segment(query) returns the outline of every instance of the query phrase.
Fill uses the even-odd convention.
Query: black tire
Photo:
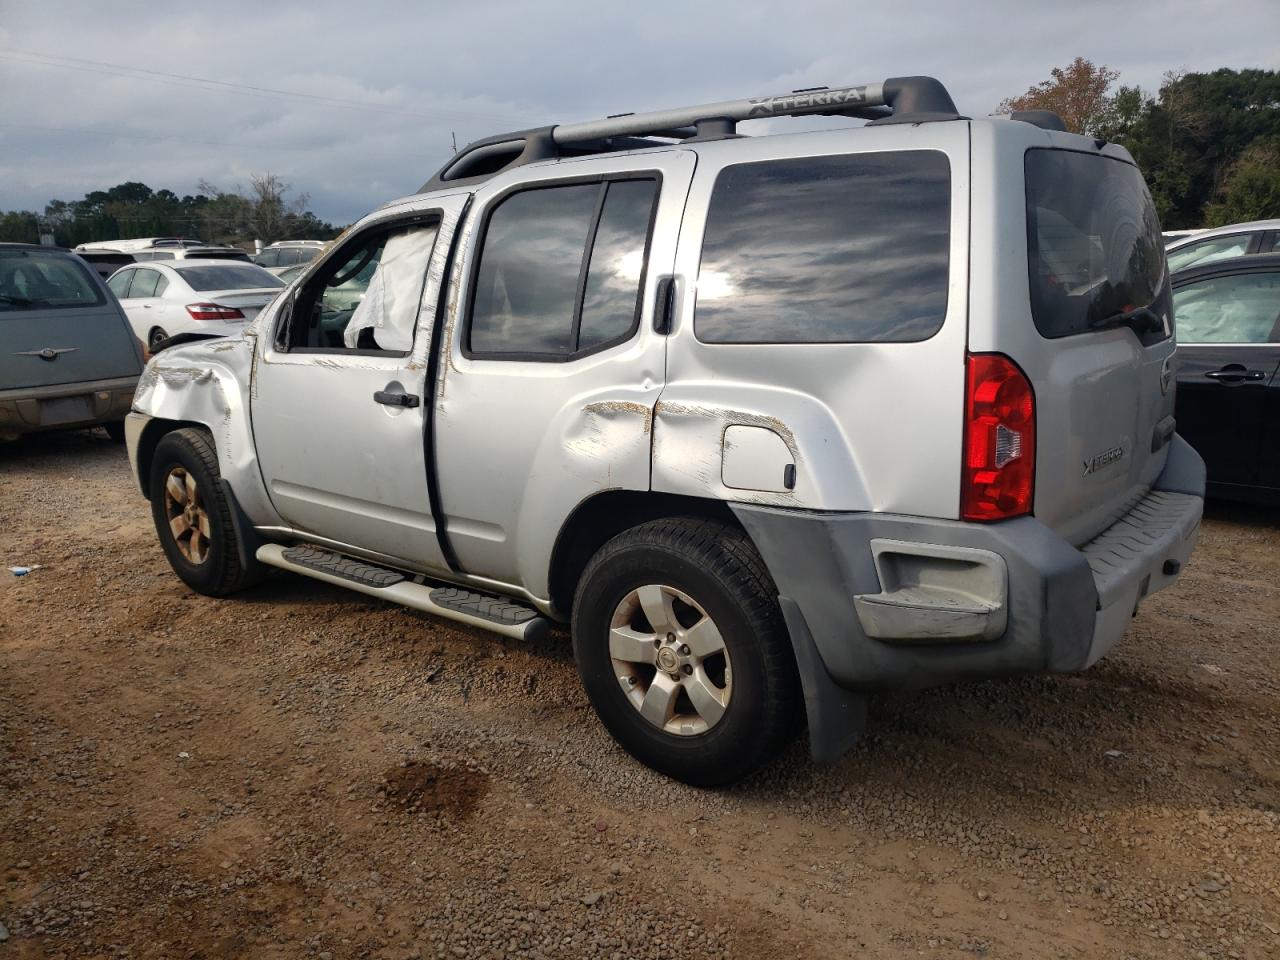
[[[125,429],[123,421],[113,421],[101,424],[112,442],[121,443],[125,442]]]
[[[572,620],[573,647],[580,677],[598,716],[620,745],[641,762],[671,777],[696,786],[718,786],[738,780],[775,757],[798,730],[801,701],[800,684],[786,627],[776,600],[776,587],[753,545],[741,530],[721,522],[689,518],[671,518],[644,523],[613,538],[590,560],[577,587]],[[709,729],[691,734],[671,733],[644,718],[624,690],[609,651],[609,635],[614,612],[631,592],[647,584],[662,584],[688,595],[715,622],[732,665],[732,690],[722,716]]]
[[[247,568],[240,563],[237,537],[230,509],[221,484],[216,452],[211,438],[203,429],[183,428],[167,434],[157,444],[151,464],[149,485],[153,517],[161,545],[174,571],[191,589],[208,596],[223,596],[248,586],[262,577],[262,566],[251,558]],[[175,503],[166,497],[166,485],[175,469],[194,480],[197,493],[196,501],[207,517],[207,537],[202,533],[199,539],[206,547],[198,563],[185,554],[191,550],[191,539],[186,540],[185,552],[170,524],[170,512]]]
[[[148,347],[153,352],[160,343],[169,337],[166,331],[161,328],[157,327],[151,330],[148,336]]]

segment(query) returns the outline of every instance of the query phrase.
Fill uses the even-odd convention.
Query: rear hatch
[[[1092,150],[1037,148],[1025,150],[1026,255],[1030,318],[1038,337],[1010,354],[1029,377],[1035,395],[1036,447],[1034,513],[1043,522],[1075,545],[1091,539],[1131,508],[1149,490],[1165,462],[1173,423],[1171,290],[1157,214],[1140,172],[1117,147],[1102,151],[1084,138],[1070,137],[1071,142],[1088,142]]]
[[[133,335],[119,308],[81,260],[68,254],[31,247],[0,248],[0,390],[40,387],[139,375],[141,366]]]

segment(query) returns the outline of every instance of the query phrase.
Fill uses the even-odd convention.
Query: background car
[[[80,258],[58,248],[6,243],[0,248],[0,439],[11,439],[23,433],[103,424],[114,439],[123,440],[123,419],[129,410],[143,362],[142,351],[119,305],[92,269]]]
[[[1209,495],[1280,504],[1280,253],[1235,258],[1185,270],[1173,276],[1178,345],[1176,422],[1178,432],[1195,447],[1207,463]]]
[[[131,253],[108,250],[77,250],[74,254],[87,263],[104,281],[120,268],[137,260]]]
[[[123,268],[110,278],[108,286],[120,301],[135,334],[153,350],[164,340],[185,332],[210,337],[236,335],[286,284],[255,264],[230,260],[184,260],[171,263],[137,264]]]
[[[1280,252],[1280,220],[1266,220],[1231,225],[1195,232],[1184,238],[1169,243],[1166,248],[1169,269],[1176,272],[1194,266],[1250,254]]]
[[[320,255],[328,246],[328,241],[304,240],[296,241],[281,241],[270,245],[261,252],[253,257],[254,262],[276,274],[292,266],[309,263]]]

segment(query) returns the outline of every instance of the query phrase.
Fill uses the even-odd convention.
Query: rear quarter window
[[[707,343],[798,343],[920,341],[939,331],[947,309],[950,238],[951,183],[949,161],[938,151],[892,151],[879,153],[788,159],[728,166],[717,176],[709,208],[697,286],[694,332]]]

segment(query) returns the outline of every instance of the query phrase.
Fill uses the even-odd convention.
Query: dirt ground
[[[0,446],[0,566],[42,564],[24,578],[0,574],[0,959],[46,957],[738,957],[1262,958],[1280,956],[1280,513],[1211,505],[1198,552],[1179,586],[1146,602],[1121,648],[1087,674],[1007,680],[875,699],[867,739],[834,766],[813,766],[801,741],[778,764],[731,791],[703,792],[661,779],[620,752],[595,720],[576,679],[566,634],[527,647],[288,575],[222,602],[193,595],[168,571],[122,451],[100,434],[76,433]]]

